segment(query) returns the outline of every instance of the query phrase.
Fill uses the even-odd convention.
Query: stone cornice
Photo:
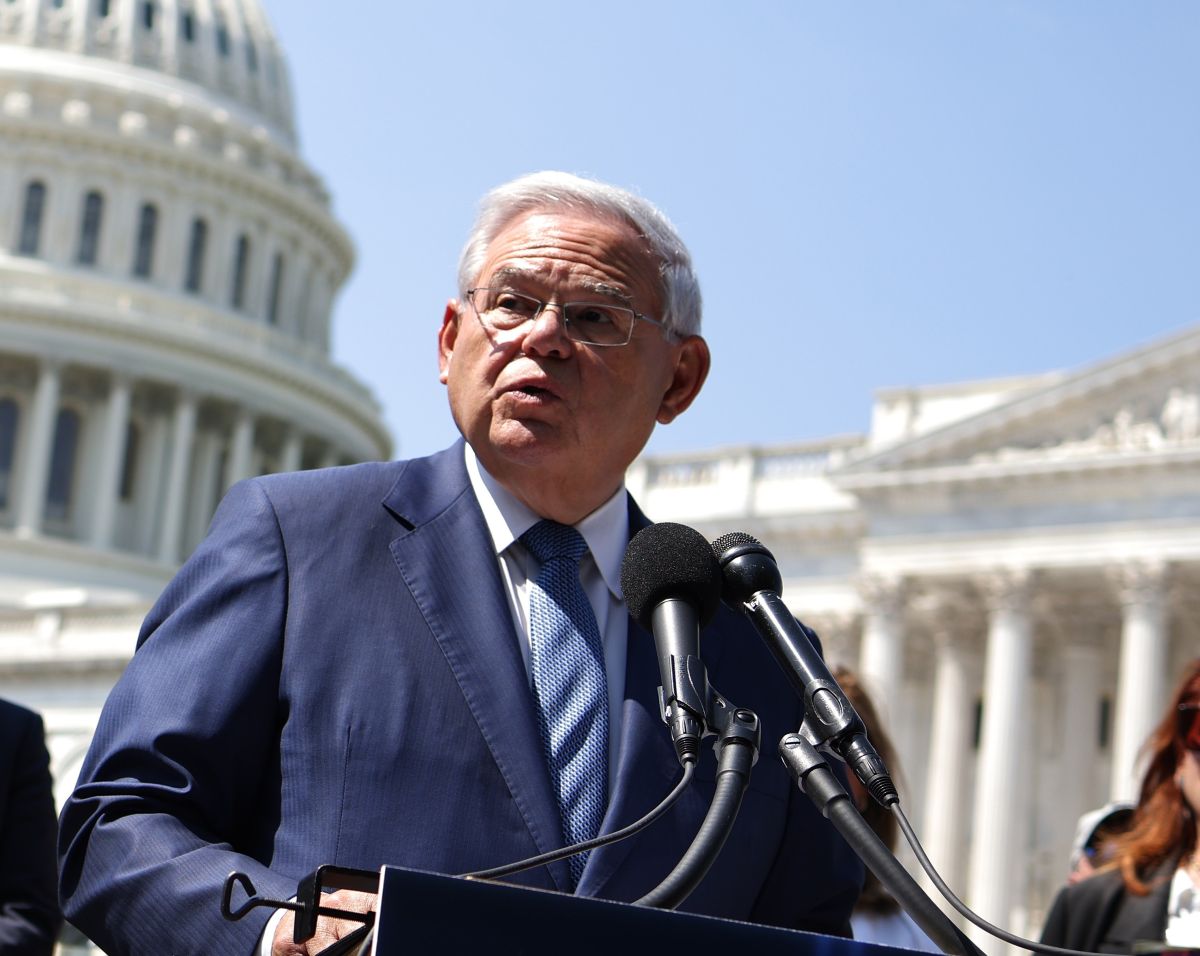
[[[1024,481],[1078,480],[1086,476],[1110,474],[1123,476],[1168,468],[1191,468],[1200,465],[1200,445],[1193,445],[1147,451],[1099,453],[1093,456],[1067,459],[1031,459],[1010,462],[958,463],[931,467],[884,470],[876,472],[857,471],[831,474],[829,479],[841,489],[856,495],[895,489],[958,485],[973,486]]]
[[[230,396],[230,387],[218,387],[205,367],[215,365],[241,382],[236,391],[264,407],[260,410],[288,414],[269,399],[269,384],[288,393],[288,403],[315,412],[314,401],[333,411],[343,425],[356,428],[366,446],[356,450],[364,457],[385,457],[392,445],[376,400],[367,388],[316,350],[270,328],[151,287],[137,289],[96,276],[78,280],[94,292],[69,288],[57,269],[46,267],[42,283],[31,282],[29,271],[13,276],[13,260],[0,259],[0,323],[6,348],[36,356],[104,366],[138,376],[153,368],[148,377],[216,396]],[[108,343],[118,353],[129,354],[125,366],[116,358],[97,359],[96,340]],[[181,381],[171,381],[162,361],[172,355],[177,367],[194,371]],[[141,362],[137,352],[157,351],[155,364]]]

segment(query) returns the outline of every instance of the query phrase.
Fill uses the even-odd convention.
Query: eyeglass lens
[[[623,344],[629,341],[636,316],[632,309],[593,302],[583,303],[571,302],[558,305],[568,338],[588,344]],[[486,324],[500,331],[512,330],[538,317],[547,305],[535,298],[506,290],[485,288],[473,290],[473,303]]]

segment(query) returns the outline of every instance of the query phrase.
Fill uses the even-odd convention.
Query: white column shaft
[[[226,486],[230,487],[237,482],[253,475],[254,419],[249,410],[241,409],[238,414],[233,428]]]
[[[158,558],[164,562],[175,563],[179,558],[181,528],[183,524],[187,484],[196,419],[197,407],[196,399],[192,395],[184,394],[179,397],[175,408],[169,467],[163,505],[161,528],[158,546]]]
[[[964,800],[968,778],[965,771],[972,759],[971,749],[977,674],[973,673],[969,652],[948,638],[938,641],[927,779],[923,828],[924,844],[931,859],[951,886],[961,886],[965,871],[964,837],[966,826]]]
[[[131,381],[117,377],[112,384],[105,413],[99,463],[97,468],[91,542],[96,548],[108,548],[112,546],[122,467],[124,462],[132,389]]]
[[[1135,799],[1138,774],[1138,751],[1159,718],[1167,694],[1168,648],[1165,606],[1161,575],[1151,570],[1140,573],[1140,578],[1125,590],[1124,601],[1111,785],[1111,798],[1116,799]]]
[[[895,717],[902,711],[899,700],[904,670],[903,592],[899,582],[874,582],[867,584],[867,599],[859,659],[859,672],[884,721]]]
[[[290,429],[286,437],[281,457],[280,468],[281,472],[292,472],[300,470],[302,463],[302,447],[303,439],[301,433],[295,429]]]
[[[1015,863],[1025,850],[1021,778],[1022,749],[1026,740],[1026,716],[1032,648],[1031,626],[1027,610],[1020,603],[1020,589],[1005,595],[991,613],[985,669],[981,747],[975,804],[969,894],[969,904],[984,918],[1002,925],[1009,924],[1013,900],[1013,876]],[[985,952],[994,955],[1004,953],[1008,947],[972,926],[971,936]]]
[[[60,369],[55,364],[43,363],[40,369],[30,417],[28,439],[19,483],[16,513],[16,528],[18,534],[30,536],[40,533],[45,503],[61,384]]]

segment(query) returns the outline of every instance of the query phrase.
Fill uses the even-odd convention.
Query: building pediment
[[[876,484],[895,484],[937,474],[957,480],[1008,473],[1041,472],[1097,466],[1127,467],[1176,459],[1200,459],[1200,325],[1140,348],[1068,374],[1048,378],[1043,385],[1023,390],[996,405],[920,434],[864,449],[836,473],[838,483],[849,489],[864,489]]]

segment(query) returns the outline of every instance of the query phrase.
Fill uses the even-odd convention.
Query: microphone
[[[722,597],[726,603],[747,613],[804,703],[804,717],[800,733],[815,747],[826,749],[845,761],[875,800],[886,808],[898,800],[898,793],[883,762],[868,739],[864,725],[814,647],[813,633],[793,616],[781,599],[782,578],[772,552],[749,534],[734,532],[718,538],[711,546],[722,574]]]
[[[663,719],[670,729],[678,758],[683,766],[698,759],[701,739],[706,729],[711,692],[704,666],[699,656],[699,631],[710,622],[720,603],[721,571],[706,538],[688,526],[666,522],[649,525],[632,537],[622,561],[621,584],[628,611],[643,629],[653,634],[660,670],[660,702]]]

